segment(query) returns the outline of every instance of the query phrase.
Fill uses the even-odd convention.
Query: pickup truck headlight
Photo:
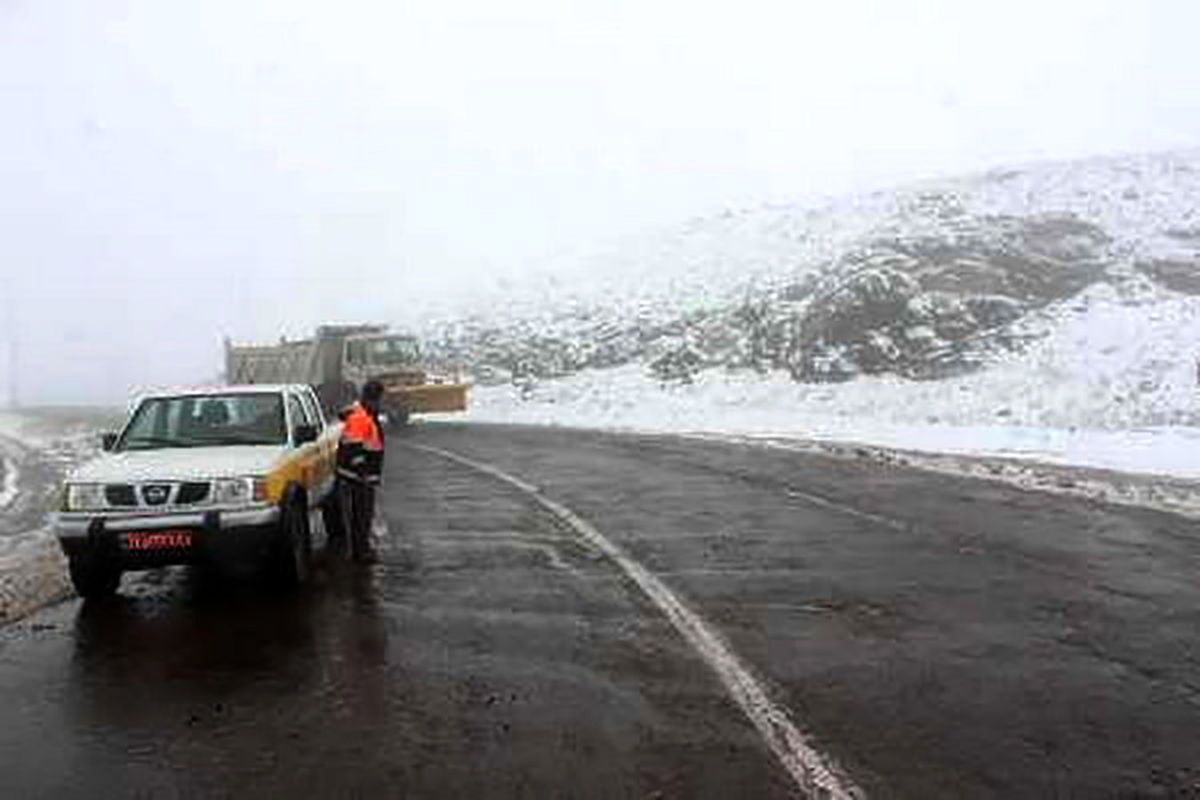
[[[66,511],[82,511],[102,509],[106,506],[102,484],[78,483],[67,484],[66,491]]]
[[[223,505],[234,505],[266,502],[266,482],[264,478],[258,477],[245,477],[243,478],[219,479],[214,482],[213,489],[213,499],[215,503]]]

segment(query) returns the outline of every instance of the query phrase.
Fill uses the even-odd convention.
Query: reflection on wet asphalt
[[[248,580],[217,580],[174,569],[126,579],[119,599],[105,604],[62,603],[0,630],[0,765],[5,797],[793,797],[793,786],[703,663],[615,569],[512,489],[431,454],[403,447],[404,440],[442,447],[515,473],[591,521],[701,613],[871,797],[1200,797],[1200,665],[1194,646],[1200,624],[1199,541],[1189,520],[892,467],[727,445],[563,430],[423,425],[391,441],[383,511],[389,526],[380,564],[363,568],[326,556],[303,592],[283,597]]]
[[[605,563],[578,549],[557,527],[503,487],[432,459],[420,472],[393,475],[386,504],[389,532],[380,564],[363,568],[326,555],[302,593],[284,597],[249,580],[216,579],[179,568],[126,577],[119,598],[103,604],[64,603],[6,629],[0,643],[0,690],[10,707],[0,731],[0,755],[13,796],[117,796],[386,796],[439,797],[787,796],[788,781],[706,671]]]
[[[24,741],[5,741],[5,754],[20,750],[23,762],[16,783],[34,793],[90,795],[99,784],[113,788],[118,795],[184,790],[221,795],[234,788],[250,789],[277,771],[297,749],[309,747],[331,720],[353,717],[362,729],[379,722],[386,703],[385,678],[389,633],[377,601],[376,574],[335,566],[321,575],[321,584],[291,599],[245,584],[196,579],[183,570],[172,570],[160,585],[126,585],[132,595],[98,605],[69,604],[53,619],[28,628],[32,643],[9,638],[2,651],[5,674],[26,660],[13,649],[44,651],[25,681],[50,694],[18,698],[20,726],[10,726]],[[62,671],[58,680],[46,686],[42,666]],[[54,745],[30,748],[33,741]]]

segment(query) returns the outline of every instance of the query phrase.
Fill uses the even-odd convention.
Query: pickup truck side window
[[[309,420],[316,427],[319,433],[324,429],[325,423],[314,395],[311,389],[307,389],[300,392],[299,397]]]
[[[309,418],[305,409],[295,394],[288,392],[287,397],[290,418],[293,429],[299,425],[312,425],[313,423]]]

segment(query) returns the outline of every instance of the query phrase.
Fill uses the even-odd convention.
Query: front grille
[[[208,498],[210,486],[207,482],[186,482],[181,485],[176,498],[176,504],[191,504],[198,503]]]
[[[125,507],[130,507],[138,505],[137,504],[133,486],[126,484],[109,484],[105,486],[105,497],[108,504],[112,506]]]

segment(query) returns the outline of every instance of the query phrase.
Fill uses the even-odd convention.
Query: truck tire
[[[122,571],[112,560],[89,551],[84,551],[68,557],[68,571],[73,586],[77,594],[86,600],[105,598],[114,594],[119,584]]]
[[[282,513],[276,539],[276,544],[273,549],[270,567],[277,584],[286,589],[294,588],[305,582],[308,576],[311,556],[311,540],[305,502],[302,497],[297,496],[287,503]]]
[[[387,427],[391,430],[397,430],[405,428],[409,424],[410,416],[409,412],[406,408],[400,407],[393,407],[387,410]]]

